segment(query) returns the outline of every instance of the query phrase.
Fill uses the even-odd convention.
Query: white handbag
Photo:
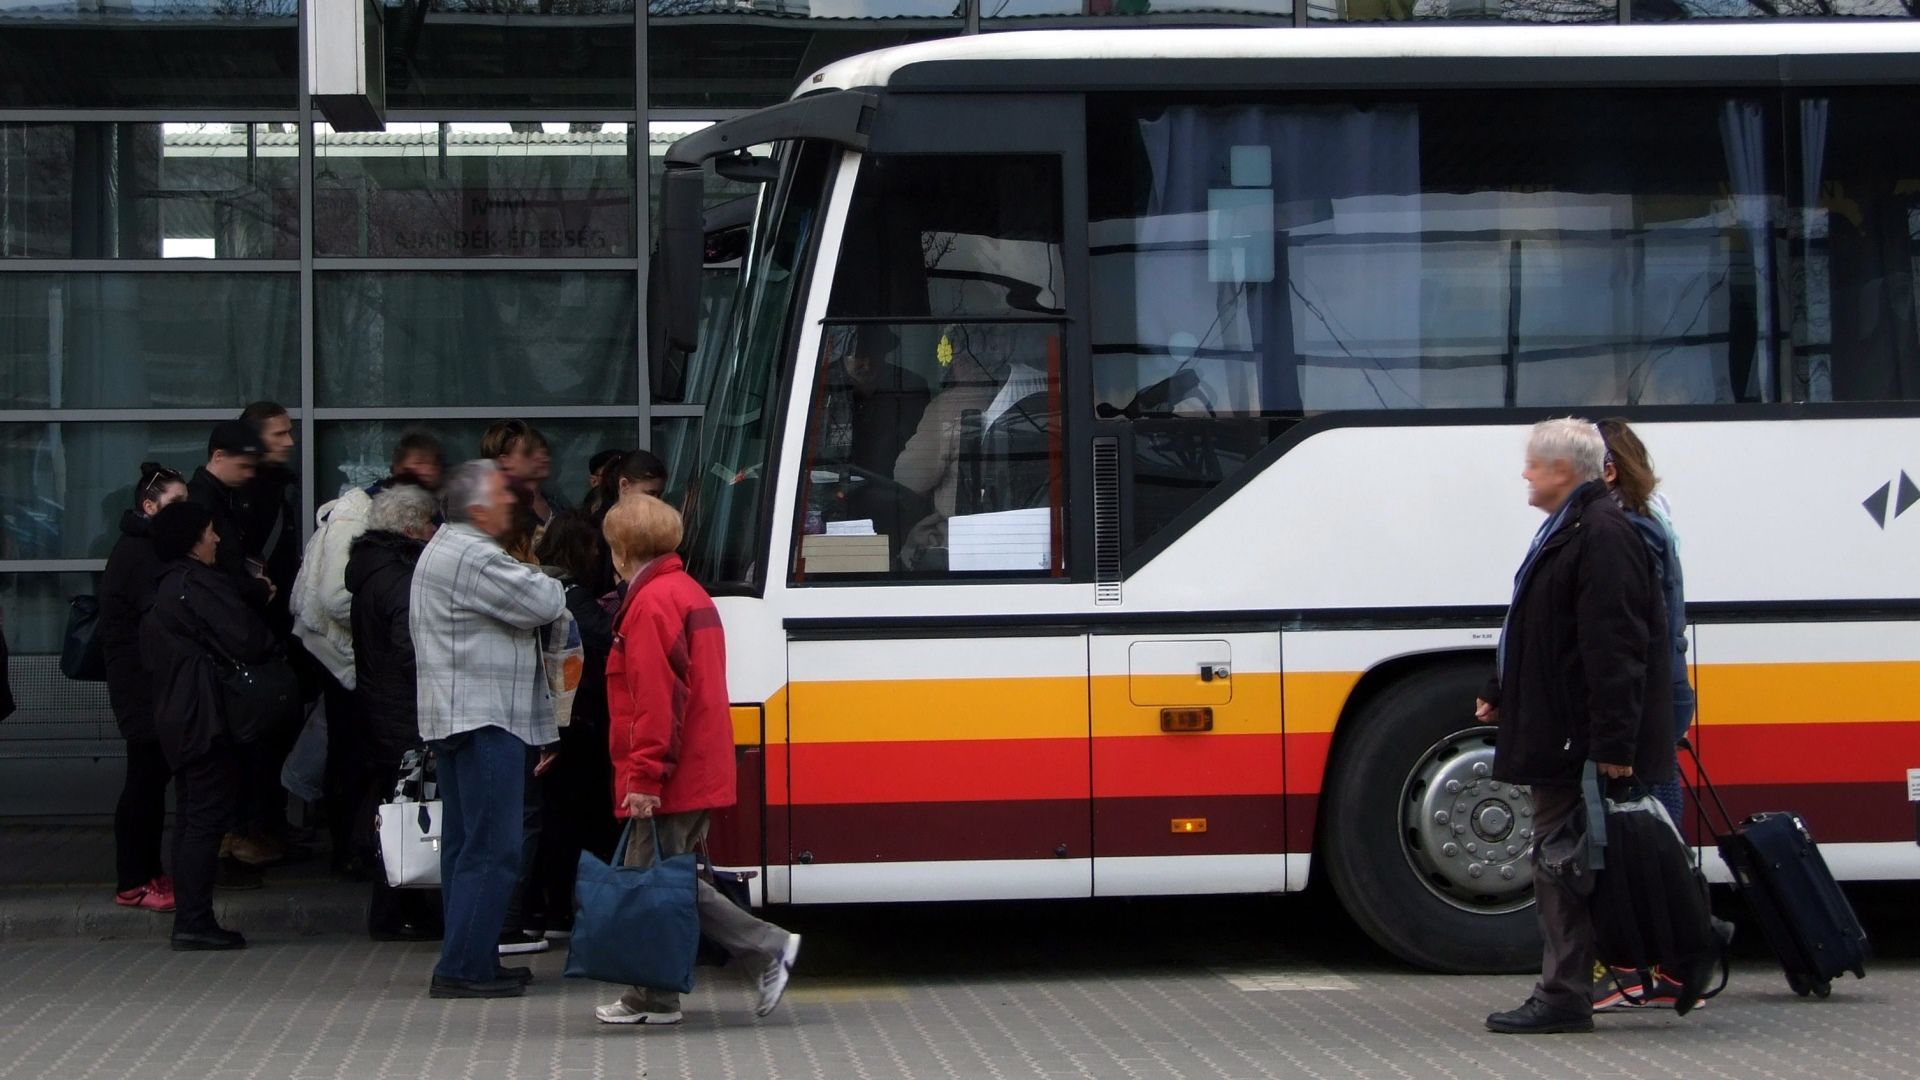
[[[395,888],[438,888],[441,883],[440,863],[443,803],[434,796],[437,785],[427,778],[427,757],[421,751],[409,751],[402,763],[399,780],[391,799],[378,807],[378,836],[380,852],[388,885]]]

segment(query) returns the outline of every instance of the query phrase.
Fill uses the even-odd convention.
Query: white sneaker
[[[607,1024],[636,1024],[662,1026],[679,1025],[683,1019],[682,1011],[652,1012],[632,1009],[621,999],[611,1004],[596,1007],[595,1014],[599,1022]]]
[[[497,952],[503,956],[546,952],[552,945],[544,935],[530,931],[504,931],[499,939]]]
[[[759,984],[759,999],[756,1011],[757,1016],[765,1017],[775,1010],[784,993],[801,947],[801,935],[794,933],[790,935],[782,953],[768,964],[761,974]]]

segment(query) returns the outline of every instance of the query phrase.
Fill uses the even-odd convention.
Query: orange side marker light
[[[1208,827],[1207,818],[1171,818],[1171,833],[1176,834],[1197,834],[1206,833]]]
[[[1198,708],[1163,708],[1160,713],[1160,724],[1162,732],[1198,732],[1211,731],[1213,727],[1213,713],[1210,707]]]

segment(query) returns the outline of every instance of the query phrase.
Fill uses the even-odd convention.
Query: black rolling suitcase
[[[1739,892],[1751,904],[1766,937],[1782,964],[1789,985],[1797,995],[1829,996],[1832,978],[1849,971],[1863,979],[1869,952],[1867,938],[1851,906],[1833,876],[1803,820],[1792,812],[1762,812],[1735,825],[1701,765],[1698,751],[1682,739],[1693,759],[1700,784],[1694,791],[1696,803],[1705,809],[1699,791],[1709,794],[1727,831],[1716,834],[1717,846]]]

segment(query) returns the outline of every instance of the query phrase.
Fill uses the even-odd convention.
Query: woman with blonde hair
[[[707,835],[711,810],[732,806],[736,797],[734,749],[723,630],[713,601],[686,572],[676,551],[682,536],[682,518],[671,506],[649,495],[630,493],[610,509],[602,526],[619,578],[629,584],[615,627],[607,668],[610,753],[613,761],[616,816],[637,821],[622,857],[625,866],[651,866],[658,848],[667,857],[700,849]],[[704,936],[734,955],[759,963],[757,1014],[765,1017],[780,1003],[802,939],[737,907],[703,879],[698,885],[698,912]],[[636,985],[615,1002],[595,1009],[602,1023],[672,1025],[683,1020],[678,993]]]

